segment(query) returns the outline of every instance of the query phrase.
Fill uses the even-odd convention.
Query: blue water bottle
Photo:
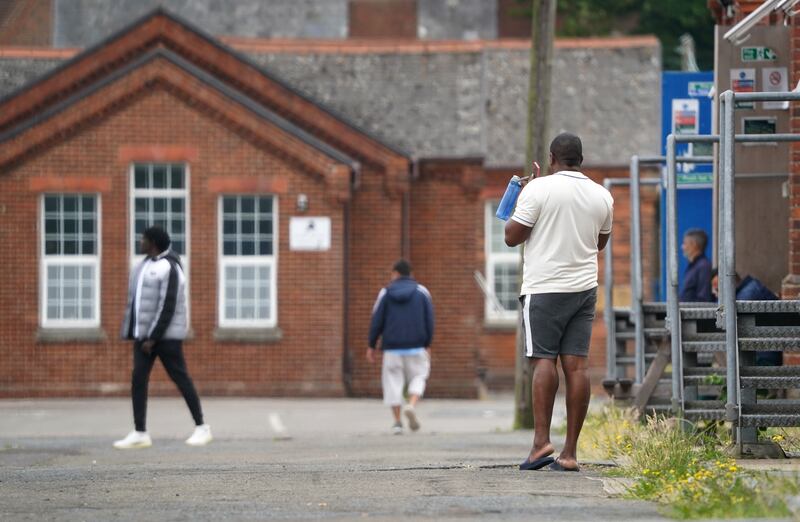
[[[496,217],[506,222],[510,217],[515,207],[519,195],[522,189],[521,177],[514,175],[511,179],[496,211]]]

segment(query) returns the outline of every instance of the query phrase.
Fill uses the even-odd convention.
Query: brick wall
[[[276,154],[255,145],[165,91],[155,90],[71,137],[41,152],[0,177],[0,240],[21,246],[3,251],[0,260],[5,267],[0,282],[0,333],[0,397],[128,394],[131,355],[129,343],[115,340],[124,309],[129,264],[128,215],[128,164],[119,160],[120,147],[157,143],[178,144],[199,151],[196,160],[190,161],[191,245],[190,287],[192,338],[185,343],[188,364],[201,394],[272,395],[340,395],[344,392],[340,373],[343,330],[343,206],[330,202],[319,180]],[[39,284],[37,276],[39,193],[30,190],[32,179],[73,177],[110,179],[110,190],[102,195],[102,259],[101,264],[102,328],[109,339],[99,343],[37,343]],[[283,341],[266,344],[240,344],[214,341],[217,317],[217,194],[209,192],[209,179],[228,176],[280,178],[286,180],[286,193],[280,196],[278,278],[278,325],[283,331]],[[332,250],[321,253],[288,252],[288,221],[295,211],[293,202],[301,191],[309,196],[312,215],[332,216]],[[155,394],[175,392],[160,368],[155,371],[151,388]]]
[[[48,46],[52,45],[53,21],[53,0],[8,0],[0,3],[0,45],[19,46]]]
[[[789,193],[790,216],[789,231],[789,274],[784,278],[782,288],[782,299],[800,299],[800,143],[790,143],[791,156],[790,160]],[[800,77],[800,26],[793,25],[791,35],[791,50],[792,54],[791,67],[791,78],[790,85],[796,85]],[[791,131],[795,133],[800,132],[800,108],[794,103],[791,108]],[[784,353],[784,364],[800,364],[800,355],[795,353]]]
[[[348,29],[350,38],[417,38],[417,0],[350,0],[348,7]]]

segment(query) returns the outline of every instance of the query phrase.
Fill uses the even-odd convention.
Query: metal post
[[[639,157],[635,155],[631,157],[630,168],[631,233],[631,287],[632,292],[631,313],[635,328],[635,383],[640,383],[644,380],[645,370],[645,348],[643,302],[643,285],[641,251],[641,224],[640,201],[640,178]]]
[[[668,267],[667,304],[667,311],[668,325],[670,330],[672,375],[672,409],[677,415],[680,409],[682,390],[680,361],[681,353],[681,326],[678,296],[678,262],[677,251],[678,247],[677,228],[677,193],[675,136],[671,134],[667,137],[666,151],[667,175],[667,263]]]
[[[718,156],[716,170],[717,177],[716,181],[717,197],[716,236],[717,249],[714,256],[716,265],[719,269],[721,265],[724,254],[724,228],[725,190],[722,173],[725,165],[725,158],[723,152],[724,143],[729,139],[725,132],[727,115],[725,109],[725,99],[720,95],[719,100],[720,107],[719,112],[719,141],[717,145]],[[724,297],[724,290],[721,281],[722,278],[718,270],[718,292],[717,297],[719,305],[717,311],[717,328],[724,328],[724,318],[722,314],[722,305]]]
[[[616,357],[616,352],[615,319],[613,305],[613,288],[614,284],[613,273],[613,252],[612,248],[613,240],[613,233],[604,250],[604,290],[605,294],[604,311],[604,316],[606,327],[606,348],[607,370],[607,380],[614,380],[618,379]],[[610,191],[613,183],[609,177],[604,182],[605,188]]]
[[[724,200],[723,205],[724,213],[722,220],[724,250],[721,257],[722,269],[719,279],[721,283],[726,337],[726,367],[727,389],[726,420],[735,422],[739,419],[738,378],[738,342],[736,302],[735,260],[735,163],[734,95],[733,91],[726,91],[721,98],[721,110],[725,111],[724,128],[720,129],[720,137],[722,141],[720,154],[724,158],[721,171]]]

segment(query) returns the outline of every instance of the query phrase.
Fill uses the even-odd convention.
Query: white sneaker
[[[402,435],[403,433],[403,427],[401,422],[398,422],[393,425],[392,430],[392,434],[395,435]]]
[[[405,408],[405,415],[409,424],[409,428],[413,431],[418,431],[420,428],[420,424],[417,418],[414,407],[409,406]]]
[[[147,432],[141,432],[133,430],[126,437],[113,443],[113,447],[117,449],[132,449],[147,448],[152,446],[152,442],[151,438]]]
[[[194,446],[203,446],[211,442],[213,439],[210,428],[211,427],[207,424],[196,426],[196,427],[193,433],[185,442],[187,445]]]

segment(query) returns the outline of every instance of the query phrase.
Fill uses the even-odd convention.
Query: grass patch
[[[657,502],[662,505],[667,515],[680,519],[725,518],[760,518],[800,516],[800,483],[797,476],[773,475],[742,470],[727,452],[730,442],[726,435],[729,430],[719,428],[719,424],[711,423],[707,426],[684,424],[674,418],[650,417],[640,421],[632,410],[620,408],[612,404],[589,415],[582,434],[579,449],[582,459],[610,459],[619,466],[612,473],[630,478],[634,480],[628,491],[629,497]]]

